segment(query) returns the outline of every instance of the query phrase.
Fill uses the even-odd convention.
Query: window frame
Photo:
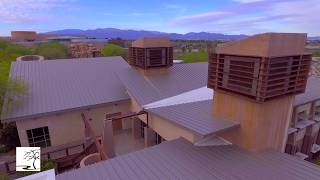
[[[51,146],[51,141],[50,134],[48,126],[43,126],[45,127],[42,127],[31,129],[26,130],[27,137],[28,141],[30,147],[47,147]],[[40,130],[42,131],[41,133],[43,134],[36,136],[34,135],[36,130]]]

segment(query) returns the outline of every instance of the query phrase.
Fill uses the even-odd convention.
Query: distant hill
[[[316,36],[318,37],[308,37],[309,40],[318,40],[319,41],[320,40],[320,36]]]
[[[100,29],[88,30],[72,29],[68,29],[53,31],[45,33],[46,34],[51,34],[76,35],[74,34],[84,35],[91,38],[116,38],[118,37],[126,39],[133,39],[131,40],[137,39],[143,37],[164,36],[168,37],[172,39],[177,39],[200,40],[236,40],[245,38],[248,35],[228,35],[217,33],[200,32],[198,33],[193,32],[184,34],[172,33],[167,33],[155,31],[135,30],[124,30],[113,28],[98,28]]]

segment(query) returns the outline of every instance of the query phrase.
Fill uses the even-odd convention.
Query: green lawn
[[[309,49],[307,50],[313,54],[313,57],[320,57],[320,49]]]
[[[7,80],[9,74],[11,62],[15,59],[11,59],[5,60],[0,59],[0,81],[2,82]],[[1,55],[0,57],[1,59]]]
[[[3,102],[3,98],[5,91],[5,89],[3,89],[7,86],[5,85],[8,79],[8,76],[10,71],[10,67],[11,63],[14,59],[8,60],[10,59],[4,60],[3,61],[3,57],[0,56],[0,89],[1,87],[0,92],[0,116],[1,114]]]
[[[197,52],[184,53],[178,56],[179,61],[180,60],[184,60],[184,63],[189,63],[200,62],[204,62],[208,61],[208,55],[206,51],[205,50],[201,50]]]
[[[0,116],[1,114],[3,101],[4,93],[5,93],[8,81],[8,78],[10,70],[11,62],[15,60],[18,56],[28,54],[32,51],[30,49],[19,45],[12,44],[8,42],[1,40],[0,43]]]
[[[0,40],[0,81],[3,82],[7,81],[8,75],[10,70],[10,66],[11,62],[15,60],[18,56],[29,54],[33,53],[31,52],[33,51],[29,48],[19,45],[13,44],[4,40]]]

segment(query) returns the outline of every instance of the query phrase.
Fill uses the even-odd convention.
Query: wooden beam
[[[125,114],[122,115],[117,117],[106,117],[108,121],[109,120],[114,121],[121,120],[126,118],[135,117],[140,115],[147,114],[147,112],[145,111],[141,111],[137,113],[133,112],[132,112]]]
[[[91,138],[93,139],[99,153],[101,157],[101,160],[107,160],[108,158],[104,151],[103,150],[102,146],[96,137],[95,133],[89,122],[86,118],[84,114],[85,113],[81,113],[81,116],[85,125],[85,128],[88,128]]]

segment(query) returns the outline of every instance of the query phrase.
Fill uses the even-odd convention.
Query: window
[[[49,133],[48,127],[40,127],[35,129],[27,130],[27,135],[30,147],[46,147],[51,146],[51,143]]]
[[[308,118],[307,115],[306,111],[301,111],[303,112],[299,112],[298,115],[298,122],[301,121],[306,120]]]

